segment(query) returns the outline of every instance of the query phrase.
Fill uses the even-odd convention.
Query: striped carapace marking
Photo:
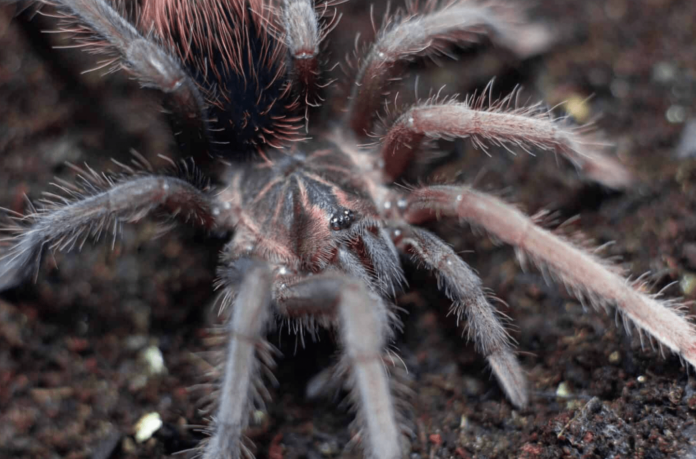
[[[378,220],[378,213],[371,198],[366,192],[367,186],[358,167],[354,164],[350,156],[342,152],[337,145],[329,143],[316,150],[306,153],[295,149],[289,153],[275,155],[270,163],[250,164],[232,177],[232,194],[238,197],[240,209],[239,227],[252,235],[264,252],[272,252],[281,258],[288,257],[310,263],[328,257],[343,236],[341,232],[364,219]]]

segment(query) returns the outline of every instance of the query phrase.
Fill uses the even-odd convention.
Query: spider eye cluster
[[[345,229],[349,228],[355,219],[354,211],[344,208],[334,211],[330,219],[330,226],[332,230],[336,231]]]

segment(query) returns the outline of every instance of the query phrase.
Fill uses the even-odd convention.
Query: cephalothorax
[[[38,269],[42,250],[68,250],[110,229],[116,233],[123,222],[137,221],[156,210],[214,229],[232,230],[234,235],[221,256],[220,284],[231,307],[227,350],[218,406],[203,453],[206,458],[238,457],[250,453],[242,440],[250,410],[261,394],[256,381],[257,370],[266,357],[259,349],[269,324],[277,318],[297,320],[298,326],[336,326],[343,354],[340,367],[357,409],[365,455],[372,458],[393,459],[404,457],[398,411],[383,358],[394,328],[394,311],[389,301],[404,282],[399,253],[405,253],[438,275],[458,317],[465,316],[468,329],[513,405],[524,406],[528,399],[526,383],[507,334],[475,273],[445,242],[418,226],[441,215],[470,223],[513,247],[592,304],[614,306],[628,321],[691,364],[696,366],[696,334],[693,327],[675,308],[644,293],[593,254],[536,225],[533,220],[500,199],[461,185],[424,186],[411,189],[393,186],[432,138],[471,138],[475,143],[550,150],[571,160],[589,177],[611,187],[625,187],[631,177],[619,164],[601,154],[581,129],[571,128],[537,107],[517,108],[513,96],[485,106],[486,98],[460,101],[431,99],[414,104],[377,133],[376,123],[387,86],[403,71],[404,63],[486,37],[522,57],[542,50],[550,40],[545,28],[521,23],[519,11],[501,1],[449,0],[414,3],[386,19],[373,45],[361,59],[345,110],[315,133],[309,108],[318,104],[324,91],[318,47],[334,24],[333,3],[308,0],[142,0],[133,4],[100,0],[60,0],[57,7],[65,27],[85,49],[108,56],[102,65],[125,69],[147,86],[160,91],[182,154],[222,156],[226,164],[213,191],[199,180],[153,173],[142,160],[139,168],[126,166],[118,177],[85,171],[81,191],[64,187],[69,198],[44,205],[25,216],[16,216],[0,253],[0,290],[14,286]],[[366,147],[366,138],[376,132],[379,139]]]

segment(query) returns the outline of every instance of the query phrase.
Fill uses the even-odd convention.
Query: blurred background
[[[650,270],[655,291],[673,283],[664,294],[692,301],[696,296],[696,45],[696,2],[685,0],[535,0],[528,16],[556,31],[558,39],[548,53],[523,61],[487,45],[453,52],[457,61],[416,62],[398,89],[402,101],[416,100],[416,83],[422,97],[432,88],[448,95],[479,92],[496,76],[493,96],[509,94],[518,84],[524,87],[519,101],[541,102],[581,123],[592,121],[613,145],[612,152],[640,178],[633,189],[614,193],[581,178],[571,166],[541,151],[536,157],[493,150],[490,158],[464,141],[440,144],[444,157],[422,169],[421,181],[458,180],[503,194],[532,214],[547,208],[562,221],[579,215],[571,227],[601,243],[616,241],[605,254],[625,264],[634,278]],[[213,322],[215,264],[226,235],[209,235],[185,226],[155,240],[157,222],[147,221],[127,228],[113,251],[108,243],[88,244],[81,253],[47,257],[37,282],[0,294],[0,456],[16,458],[159,458],[195,446],[204,436],[192,427],[206,424],[199,401],[209,390],[195,386],[211,368],[205,357],[215,339],[207,330]],[[406,328],[396,343],[407,365],[412,396],[412,458],[696,457],[696,388],[675,356],[666,357],[616,326],[613,313],[587,311],[560,286],[546,283],[538,271],[521,271],[511,250],[443,221],[430,228],[444,236],[508,306],[500,309],[512,318],[521,360],[532,386],[532,404],[527,410],[514,410],[447,312],[449,304],[428,274],[407,266],[410,289],[397,299]],[[68,44],[60,35],[43,33],[56,28],[52,20],[0,5],[0,206],[19,212],[25,209],[25,195],[36,201],[56,177],[72,181],[76,175],[65,163],[86,164],[98,171],[114,169],[111,157],[127,163],[133,148],[158,165],[157,154],[177,155],[156,99],[123,74],[82,73],[95,67],[96,58],[77,51],[53,49]],[[351,448],[350,415],[340,397],[310,400],[304,394],[309,379],[332,363],[336,349],[330,333],[304,348],[286,333],[269,337],[283,353],[268,410],[256,412],[249,435],[258,447],[258,458],[360,458],[359,448]],[[354,51],[356,33],[363,47],[373,38],[369,1],[353,0],[339,6],[341,21],[326,42],[327,69]],[[140,418],[158,412],[163,424],[153,437],[135,439]],[[339,81],[326,103],[338,109],[344,101],[339,88],[351,80],[344,64],[328,74]],[[387,5],[374,4],[374,18],[381,18]]]

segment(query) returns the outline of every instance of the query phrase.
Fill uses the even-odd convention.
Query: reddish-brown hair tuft
[[[249,151],[256,150],[259,145],[282,146],[285,141],[296,139],[301,117],[293,114],[300,102],[293,95],[288,81],[287,44],[277,38],[283,34],[278,28],[278,9],[272,0],[201,0],[194,2],[187,0],[143,0],[138,26],[144,34],[152,34],[181,59],[204,93],[211,110],[211,118],[217,143],[238,150],[245,145]]]

